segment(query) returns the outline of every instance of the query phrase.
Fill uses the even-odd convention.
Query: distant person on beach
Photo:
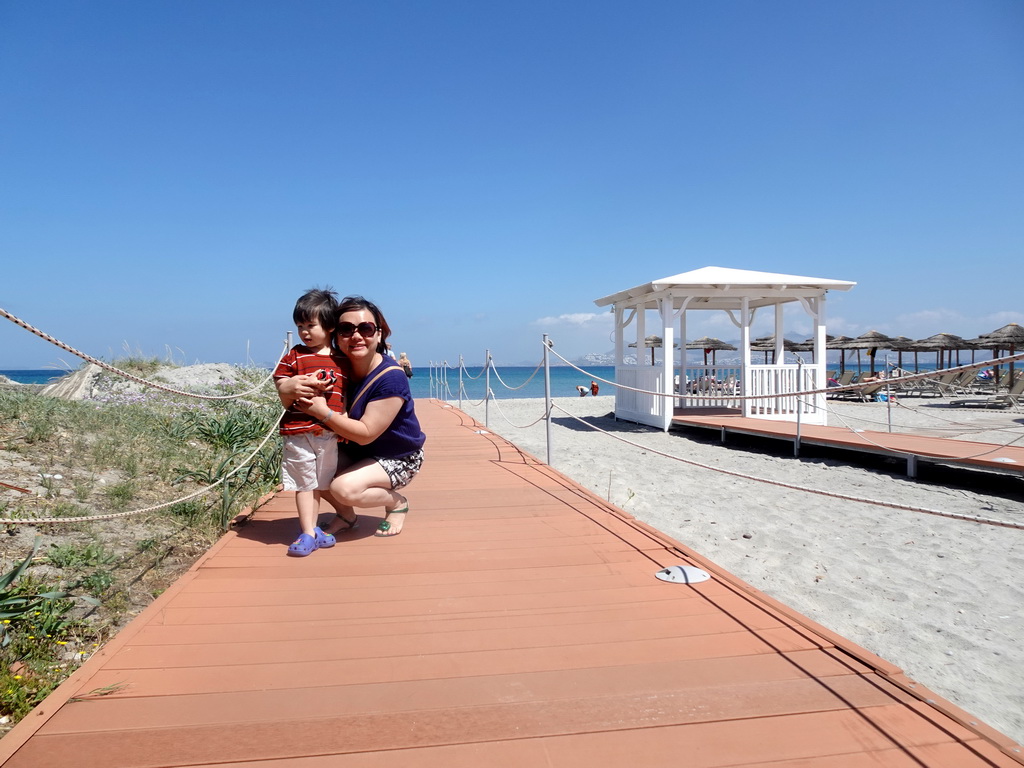
[[[374,535],[384,537],[396,536],[402,531],[409,508],[409,500],[398,491],[409,483],[422,467],[425,438],[417,419],[407,377],[401,367],[386,354],[386,342],[391,330],[377,305],[360,296],[350,296],[340,302],[334,342],[350,365],[351,377],[347,391],[347,412],[334,412],[323,396],[316,394],[297,401],[300,408],[323,426],[345,439],[339,458],[339,471],[331,485],[331,493],[345,504],[359,508],[383,506],[387,516]]]
[[[599,391],[599,387],[596,381],[592,379],[590,386],[590,391],[593,396],[597,396]]]
[[[576,388],[578,392],[580,397],[585,397],[588,391],[586,387],[578,384]]]
[[[401,352],[398,359],[398,362],[405,372],[408,378],[413,377],[413,370],[411,362],[405,352]]]
[[[300,534],[287,550],[289,555],[303,557],[319,549],[335,546],[335,537],[322,531],[317,525],[320,498],[325,498],[341,516],[351,520],[354,513],[334,498],[329,489],[337,470],[339,436],[314,421],[297,406],[295,397],[287,393],[288,388],[301,381],[310,390],[317,393],[331,412],[344,412],[344,389],[348,364],[346,359],[332,349],[331,338],[336,326],[337,294],[328,289],[310,289],[298,299],[293,310],[293,318],[301,343],[293,347],[279,362],[273,375],[285,411],[279,429],[284,441],[282,457],[282,478],[285,491],[295,491]]]

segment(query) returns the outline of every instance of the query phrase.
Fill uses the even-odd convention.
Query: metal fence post
[[[892,433],[892,399],[893,397],[891,389],[892,369],[890,362],[889,354],[887,352],[886,361],[886,400],[887,410],[888,432]]]
[[[491,361],[489,349],[485,349],[485,397],[484,401],[485,411],[485,426],[489,428],[489,401],[491,392],[490,385],[490,367]]]
[[[550,467],[551,463],[551,396],[550,373],[549,356],[550,342],[547,334],[543,334],[543,354],[544,376],[545,398],[546,443],[546,462]]]

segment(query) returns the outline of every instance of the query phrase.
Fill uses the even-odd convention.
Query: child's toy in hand
[[[316,372],[315,377],[319,383],[326,384],[325,391],[331,389],[336,382],[337,376],[335,372],[327,369],[320,369]]]

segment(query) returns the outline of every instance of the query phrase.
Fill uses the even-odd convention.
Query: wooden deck
[[[923,461],[1016,474],[1024,473],[1024,444],[999,446],[970,441],[923,435],[867,430],[854,431],[844,427],[804,425],[800,426],[800,445],[817,445],[841,450],[863,452],[906,459],[908,476],[916,476],[918,463]],[[672,422],[675,426],[700,428],[718,431],[724,443],[729,433],[771,438],[793,443],[797,436],[797,426],[795,422],[742,417],[735,409],[675,409]]]
[[[250,524],[223,537],[201,561],[0,742],[0,764],[8,768],[204,766],[243,768],[576,766],[703,767],[718,766],[928,767],[1021,766],[1019,746],[906,678],[898,669],[773,601],[681,545],[631,518],[481,427],[456,409],[421,400],[417,405],[428,437],[425,469],[410,488],[412,511],[403,534],[390,540],[371,537],[378,518],[370,515],[334,548],[297,560],[283,554],[296,529],[291,496],[281,494],[259,510]],[[689,587],[653,578],[661,566],[692,563],[712,573],[713,580]]]

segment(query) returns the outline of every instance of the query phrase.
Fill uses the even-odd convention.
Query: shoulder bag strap
[[[360,389],[350,404],[346,404],[346,410],[349,412],[368,390],[371,385],[378,379],[390,370],[402,370],[398,365],[388,365],[372,377],[367,380],[361,385]],[[403,376],[405,375],[403,370]]]

